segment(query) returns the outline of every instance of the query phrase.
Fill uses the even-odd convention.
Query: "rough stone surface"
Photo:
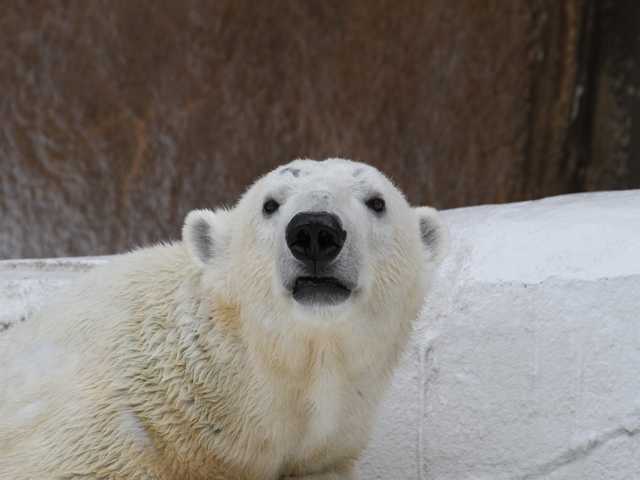
[[[2,0],[0,18],[0,258],[50,257],[116,253],[138,245],[178,236],[180,223],[188,210],[231,202],[260,174],[296,157],[346,156],[371,163],[391,175],[414,203],[446,207],[527,199],[570,191],[572,171],[562,163],[571,142],[567,133],[576,112],[577,68],[584,0],[524,0],[481,2],[474,0],[354,0],[254,2],[235,0],[162,2],[154,0],[73,1],[65,2]]]
[[[87,271],[97,264],[104,263],[108,257],[82,258],[0,261],[0,334],[8,329],[15,323],[25,321],[53,295],[55,291],[77,277],[79,273]]]
[[[595,3],[597,22],[594,29],[595,44],[593,74],[591,94],[594,98],[592,126],[589,134],[591,157],[583,172],[583,188],[589,189],[598,184],[600,189],[610,189],[612,185],[621,188],[637,188],[640,184],[640,163],[638,159],[640,152],[640,60],[640,37],[638,33],[638,25],[640,21],[640,3],[634,0],[603,0]]]
[[[626,480],[640,478],[640,249],[640,191],[559,196],[534,202],[460,209],[444,212],[451,231],[452,248],[417,332],[414,345],[384,406],[375,436],[362,468],[366,479],[457,480]]]
[[[640,477],[640,229],[640,191],[560,196],[532,202],[451,210],[443,213],[451,233],[451,249],[416,331],[413,342],[382,407],[371,445],[359,467],[364,480],[627,480]],[[58,287],[104,258],[54,260],[43,262],[0,262],[0,320],[8,324],[24,318]]]

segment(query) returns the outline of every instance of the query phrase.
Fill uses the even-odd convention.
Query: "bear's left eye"
[[[379,197],[373,197],[366,201],[366,203],[367,207],[377,213],[381,213],[385,211],[386,207],[385,200]]]
[[[264,203],[263,208],[263,212],[267,215],[271,215],[277,211],[280,205],[278,202],[273,199],[269,199]]]

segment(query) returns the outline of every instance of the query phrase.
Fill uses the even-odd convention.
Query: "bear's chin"
[[[351,297],[351,290],[337,279],[333,277],[298,277],[295,282],[292,292],[292,296],[297,303],[306,306],[318,307],[339,305]]]

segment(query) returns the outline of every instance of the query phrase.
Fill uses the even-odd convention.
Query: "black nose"
[[[303,212],[295,215],[289,223],[286,229],[286,242],[294,257],[308,264],[312,263],[316,266],[328,263],[337,257],[343,246],[346,238],[346,233],[342,228],[341,222],[336,215],[325,212]]]

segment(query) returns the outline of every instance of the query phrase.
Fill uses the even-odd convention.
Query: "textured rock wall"
[[[640,478],[640,327],[640,190],[626,192],[571,195],[530,202],[459,209],[443,212],[451,233],[451,250],[428,302],[411,350],[383,407],[372,445],[363,463],[364,479],[441,480],[628,480]]]
[[[2,0],[0,12],[0,258],[103,254],[121,251],[140,244],[176,237],[184,214],[192,208],[232,202],[257,175],[295,157],[347,156],[371,162],[391,175],[414,202],[446,207],[531,198],[577,189],[574,180],[582,101],[582,56],[590,2],[583,0],[450,1],[446,0],[300,2],[292,0],[261,3],[231,0],[209,1],[38,1]]]
[[[594,36],[598,39],[593,48],[594,52],[592,88],[593,102],[589,135],[591,158],[582,171],[581,189],[593,189],[608,185],[614,185],[625,188],[639,188],[640,180],[640,37],[637,32],[640,21],[640,2],[633,0],[604,0],[597,3],[597,21],[594,27]]]

